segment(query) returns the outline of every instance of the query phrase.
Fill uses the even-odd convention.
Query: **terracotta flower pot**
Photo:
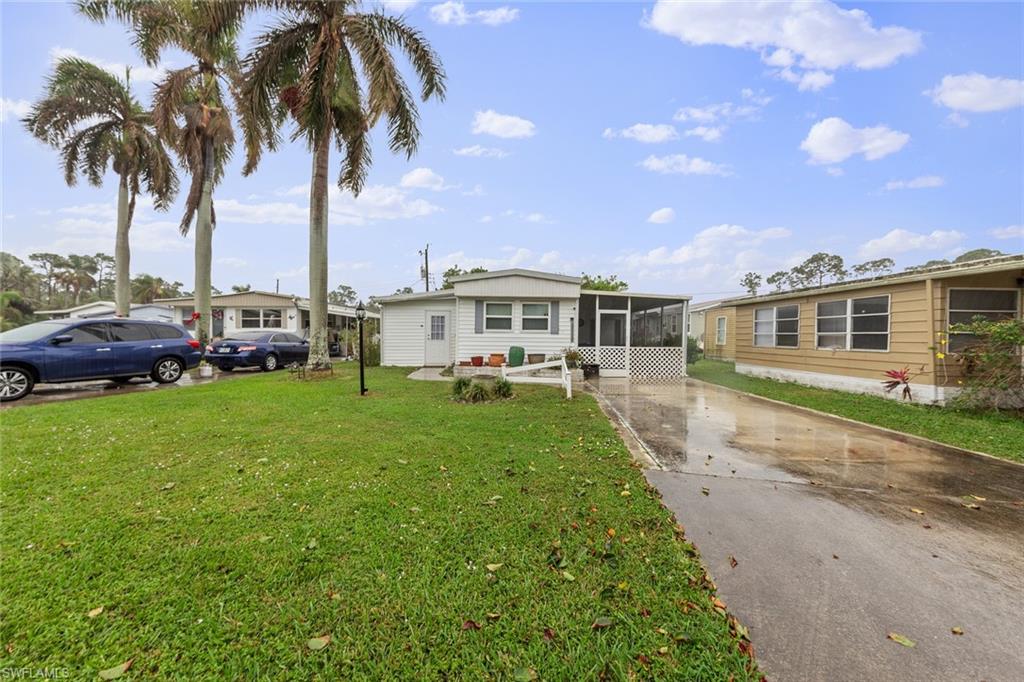
[[[500,353],[492,353],[489,357],[489,365],[492,367],[500,367],[505,361],[505,355]]]
[[[483,360],[484,360],[483,356],[471,356],[471,362],[472,366],[478,367],[483,366]]]

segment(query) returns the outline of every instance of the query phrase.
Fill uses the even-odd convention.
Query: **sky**
[[[739,292],[742,273],[786,270],[818,250],[840,254],[850,264],[891,256],[900,268],[982,247],[1024,253],[1024,7],[1019,3],[492,3],[368,2],[363,10],[404,13],[440,53],[449,79],[446,100],[420,104],[422,139],[413,159],[389,153],[383,127],[373,130],[374,167],[360,197],[334,190],[330,200],[330,285],[349,284],[364,297],[389,294],[408,285],[421,292],[419,252],[427,243],[436,284],[446,267],[529,268],[568,274],[617,274],[633,291],[691,294],[697,301]],[[64,185],[57,152],[28,135],[18,120],[40,95],[55,59],[76,54],[120,73],[131,64],[136,96],[148,104],[154,78],[188,62],[182,53],[168,52],[157,67],[145,67],[121,24],[97,25],[75,14],[71,3],[0,3],[2,30],[2,248],[22,258],[36,251],[113,254],[117,179],[109,172],[102,187]],[[306,296],[310,154],[301,142],[264,157],[256,174],[242,178],[240,147],[223,182],[215,189],[214,286],[226,290],[234,283]],[[192,285],[192,240],[177,233],[183,197],[167,212],[156,212],[141,198],[131,235],[133,275],[145,272]],[[273,17],[263,14],[249,19],[239,45],[243,51]],[[335,151],[331,174],[336,178],[341,163]]]

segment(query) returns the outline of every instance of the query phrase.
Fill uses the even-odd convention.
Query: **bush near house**
[[[58,404],[16,407],[2,413],[0,471],[3,511],[0,641],[0,668],[65,668],[82,680],[132,660],[128,677],[179,679],[655,679],[758,680],[741,627],[725,614],[692,546],[635,467],[625,447],[592,398],[583,394],[570,402],[551,387],[517,386],[517,399],[467,407],[451,401],[447,383],[407,381],[405,369],[373,368],[366,373],[370,394],[359,397],[358,367],[346,362],[328,380],[295,383],[282,374],[264,374],[199,386]]]
[[[968,408],[993,410],[1002,408],[1021,409],[1024,405],[1024,372],[1021,355],[1024,344],[1024,320],[1014,319],[991,321],[979,316],[969,323],[954,326],[953,331],[974,334],[975,340],[957,354],[957,360],[964,368],[961,391],[953,401],[955,405]]]

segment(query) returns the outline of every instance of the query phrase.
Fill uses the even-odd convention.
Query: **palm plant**
[[[158,133],[173,148],[181,164],[192,177],[180,226],[181,235],[187,235],[195,217],[195,309],[200,315],[196,328],[198,339],[205,346],[211,335],[211,314],[212,233],[216,221],[213,200],[213,188],[222,178],[235,143],[227,97],[238,77],[237,37],[248,2],[210,2],[206,0],[79,0],[78,7],[85,16],[101,22],[113,17],[127,24],[134,34],[134,44],[150,66],[156,66],[164,50],[177,48],[190,55],[194,61],[188,66],[168,71],[154,91],[154,119]]]
[[[396,65],[391,48],[401,50],[410,61],[421,85],[422,100],[445,97],[445,75],[439,58],[420,32],[408,25],[403,17],[359,12],[356,0],[315,0],[301,3],[263,2],[286,9],[278,24],[258,37],[246,63],[240,103],[247,153],[245,175],[255,171],[264,147],[273,151],[280,142],[278,129],[289,113],[297,124],[292,140],[304,138],[314,157],[310,193],[309,250],[310,330],[309,367],[316,369],[330,367],[327,340],[328,179],[330,147],[333,142],[344,155],[338,185],[357,195],[362,189],[372,160],[368,131],[382,118],[386,118],[391,152],[414,155],[420,135],[415,99]]]
[[[143,189],[152,196],[155,209],[167,210],[176,195],[178,182],[172,162],[154,129],[152,113],[144,109],[130,92],[130,73],[126,72],[124,80],[85,60],[66,58],[60,60],[47,82],[46,93],[23,120],[31,134],[61,151],[66,183],[74,186],[81,172],[93,186],[100,186],[109,165],[119,177],[115,247],[116,271],[115,298],[117,315],[128,316],[130,303],[130,249],[128,237],[137,196]]]

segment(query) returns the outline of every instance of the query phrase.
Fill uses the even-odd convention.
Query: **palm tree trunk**
[[[203,141],[204,176],[201,196],[198,204],[195,237],[195,252],[194,257],[195,273],[194,310],[199,313],[199,318],[196,322],[196,333],[202,349],[210,342],[212,327],[211,288],[212,254],[212,201],[214,158],[213,139],[207,135]]]
[[[120,179],[118,201],[115,246],[116,277],[115,284],[115,315],[119,317],[128,317],[130,313],[131,294],[130,287],[130,258],[129,233],[130,225],[129,202],[129,189],[126,175],[122,175]]]
[[[310,200],[309,243],[309,278],[310,318],[308,367],[312,369],[326,369],[331,366],[327,344],[328,250],[328,176],[330,141],[329,131],[321,135],[314,150]]]

